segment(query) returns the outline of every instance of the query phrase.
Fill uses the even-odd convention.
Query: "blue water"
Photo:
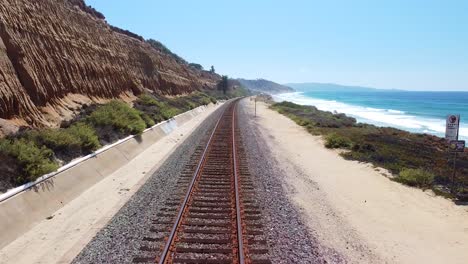
[[[298,92],[294,93],[281,94],[275,97],[278,100],[286,100],[305,105],[314,105],[321,110],[344,113],[354,117],[360,122],[370,123],[380,126],[390,126],[406,130],[412,132],[425,133],[443,136],[445,132],[445,117],[449,114],[461,114],[460,139],[468,139],[468,92],[422,92],[391,90],[340,88],[335,89],[325,86],[322,90],[320,86],[314,85],[313,88],[307,89],[302,86]]]

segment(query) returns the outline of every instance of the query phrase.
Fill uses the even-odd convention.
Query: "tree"
[[[210,71],[211,73],[215,73],[215,69],[213,65],[212,64]]]
[[[228,76],[224,75],[223,75],[220,81],[217,86],[218,86],[218,90],[222,90],[225,95],[228,89],[229,82],[228,80]]]

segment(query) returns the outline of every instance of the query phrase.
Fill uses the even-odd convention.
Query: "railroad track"
[[[156,216],[148,237],[145,237],[138,255],[133,258],[133,263],[253,263],[264,264],[271,263],[268,259],[268,249],[266,239],[264,235],[260,209],[256,200],[254,187],[249,172],[237,126],[236,111],[238,100],[228,104],[217,122],[206,144],[198,147],[191,159],[180,176],[173,194],[166,202],[164,206]]]

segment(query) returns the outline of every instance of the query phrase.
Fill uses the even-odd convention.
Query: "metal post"
[[[454,194],[455,194],[456,180],[456,165],[457,153],[456,151],[454,155],[453,166],[452,183],[451,189],[451,193]]]
[[[254,100],[255,102],[255,116],[256,118],[257,106],[256,105],[257,99],[256,95]]]

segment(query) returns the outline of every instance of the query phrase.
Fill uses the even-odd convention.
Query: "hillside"
[[[281,93],[294,92],[294,89],[290,87],[286,86],[270,81],[263,79],[251,80],[241,79],[237,79],[241,84],[242,85],[247,88],[254,91],[267,93],[274,94]]]
[[[116,98],[132,101],[141,93],[149,90],[161,95],[174,95],[188,93],[205,88],[213,88],[221,77],[192,67],[173,54],[154,47],[137,35],[107,24],[102,14],[86,5],[83,0],[43,0],[39,1],[19,0],[0,0],[0,136],[7,130],[12,130],[19,126],[56,127],[61,122],[72,118],[83,106]]]

